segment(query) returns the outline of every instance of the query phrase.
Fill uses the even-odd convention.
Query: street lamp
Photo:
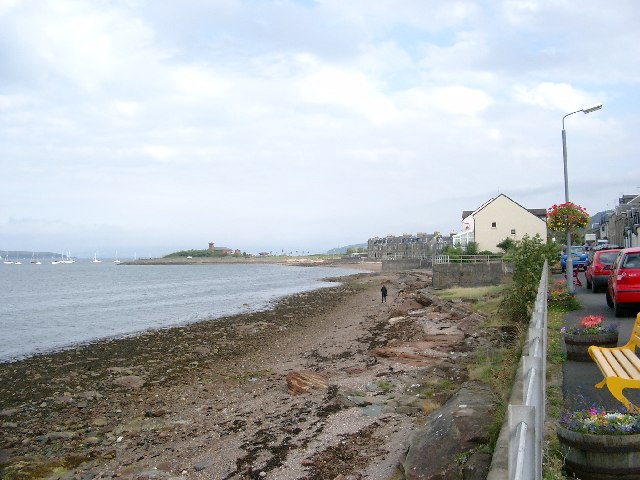
[[[564,123],[567,117],[576,113],[582,112],[586,114],[602,109],[603,104],[598,104],[593,106],[575,111],[563,116],[562,123],[562,138],[563,154],[564,176],[565,204],[569,202],[568,174],[567,167],[566,133]],[[570,229],[567,229],[566,240],[566,250],[567,258],[566,262],[567,282],[567,288],[569,293],[575,293],[575,288],[573,274],[573,264],[571,252],[571,233]]]

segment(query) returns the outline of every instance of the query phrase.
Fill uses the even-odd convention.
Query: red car
[[[586,288],[591,289],[593,293],[607,290],[608,280],[610,275],[616,258],[621,249],[620,247],[604,247],[590,252],[585,272],[586,280]]]
[[[609,307],[614,308],[616,317],[622,316],[626,308],[633,307],[636,312],[640,311],[640,247],[625,248],[619,252],[614,264],[612,272],[608,280],[608,287],[606,295],[606,300]]]

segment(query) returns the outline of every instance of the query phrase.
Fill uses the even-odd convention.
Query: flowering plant
[[[640,413],[624,409],[617,411],[609,412],[600,408],[595,407],[591,407],[586,409],[572,412],[566,412],[560,415],[559,423],[562,427],[575,432],[599,435],[619,435],[640,434]]]
[[[585,208],[571,202],[567,202],[559,205],[555,204],[547,210],[547,226],[550,231],[572,231],[587,227],[589,225],[590,217]]]
[[[561,327],[561,333],[564,333],[576,335],[595,335],[605,333],[614,333],[618,331],[618,325],[614,324],[603,326],[602,323],[604,317],[600,315],[587,315],[581,319],[580,323],[571,327]]]
[[[549,308],[558,310],[559,309],[564,311],[571,310],[575,310],[579,308],[579,305],[573,293],[568,292],[565,279],[560,279],[550,286],[548,292],[548,302]]]

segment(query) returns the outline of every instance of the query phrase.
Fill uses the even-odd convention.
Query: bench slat
[[[603,349],[602,351],[605,358],[606,358],[607,362],[615,372],[615,376],[625,379],[631,379],[627,373],[617,360],[611,351],[611,349]]]
[[[627,349],[616,349],[618,348],[610,350],[614,356],[627,375],[632,379],[636,380],[640,379],[640,373],[629,360],[625,354],[624,350],[629,350]]]
[[[625,356],[633,365],[633,366],[637,373],[637,376],[633,374],[633,378],[636,379],[636,378],[640,379],[640,358],[636,355],[634,351],[630,350],[631,349],[623,348],[625,349],[621,349],[621,350]]]
[[[598,365],[605,377],[614,377],[617,375],[613,369],[609,364],[603,353],[601,348],[595,347],[592,346],[590,349],[593,354],[595,362]]]

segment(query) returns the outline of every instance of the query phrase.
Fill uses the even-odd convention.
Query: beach
[[[2,478],[42,478],[83,479],[100,478],[249,479],[253,478],[314,479],[404,478],[402,469],[412,433],[451,396],[451,391],[424,392],[434,377],[448,376],[455,385],[466,381],[464,354],[484,343],[485,336],[477,330],[481,320],[461,304],[450,307],[459,321],[456,332],[435,342],[423,318],[440,319],[444,308],[426,307],[419,294],[431,284],[428,270],[396,273],[358,273],[340,280],[342,285],[289,296],[271,310],[147,333],[136,337],[101,342],[58,353],[33,357],[20,362],[0,364],[0,409]],[[388,303],[382,303],[379,290],[384,283],[389,291]],[[450,361],[456,350],[460,351],[459,361]],[[419,340],[431,346],[414,347]]]

